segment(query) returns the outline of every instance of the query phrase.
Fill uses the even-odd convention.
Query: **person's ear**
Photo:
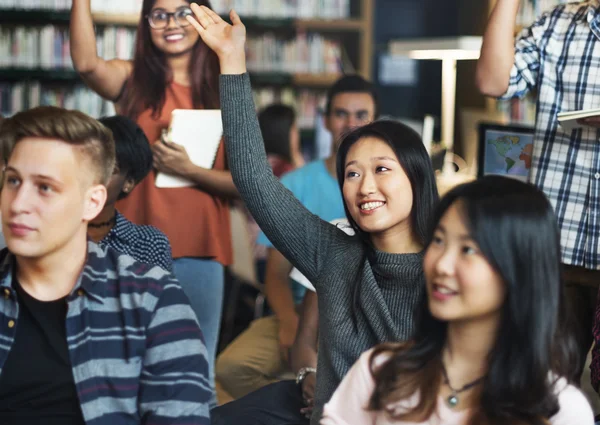
[[[127,177],[124,183],[121,191],[127,194],[131,193],[136,184],[135,180],[131,177]]]
[[[88,222],[92,220],[97,217],[104,207],[107,199],[107,188],[103,185],[97,184],[92,186],[87,190],[85,198],[85,202],[83,214],[83,220]]]

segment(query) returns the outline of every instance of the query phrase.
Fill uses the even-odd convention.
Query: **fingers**
[[[196,18],[195,20],[202,28],[204,31],[210,24],[214,23],[211,17],[201,7],[194,3],[190,3],[190,7]],[[194,19],[190,20],[191,16],[186,17],[186,18],[200,33],[201,31],[197,26],[193,24],[192,20]]]
[[[230,18],[233,25],[238,25],[242,24],[242,22],[239,16],[235,10],[233,8],[230,12]]]
[[[212,21],[212,22],[216,24],[217,23],[223,22],[223,19],[211,9],[205,6],[200,6],[201,8],[208,16]]]
[[[198,33],[202,36],[205,31],[206,31],[202,26],[193,16],[189,15],[188,15],[185,17],[188,22],[196,29]]]

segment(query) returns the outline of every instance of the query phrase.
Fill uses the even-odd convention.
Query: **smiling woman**
[[[422,254],[437,197],[437,192],[431,161],[418,135],[401,123],[390,121],[378,121],[355,130],[343,139],[336,158],[339,184],[343,192],[347,216],[360,236],[351,236],[313,215],[273,176],[268,163],[256,116],[250,83],[245,66],[245,27],[235,12],[231,13],[232,27],[208,8],[192,5],[197,21],[188,18],[202,38],[219,56],[222,74],[220,82],[221,98],[226,146],[231,170],[237,187],[248,208],[265,234],[277,249],[313,283],[317,291],[319,307],[319,354],[316,390],[311,423],[318,424],[323,406],[352,364],[366,349],[380,342],[407,339],[413,332],[412,309],[424,288]],[[211,413],[213,424],[246,423],[248,416],[261,423],[307,423],[300,410],[285,412],[285,418],[253,404],[257,399],[266,402],[268,397],[250,395],[215,409]],[[384,202],[367,217],[360,206],[374,201]],[[403,199],[408,203],[399,213],[393,210]],[[350,160],[355,168],[347,177],[346,166]]]
[[[239,196],[226,166],[225,152],[222,146],[218,149],[213,169],[204,169],[193,164],[184,148],[175,144],[159,143],[163,129],[168,128],[173,109],[219,109],[218,84],[219,65],[216,56],[200,38],[188,20],[191,3],[209,5],[208,0],[143,0],[133,61],[116,60],[106,61],[97,56],[94,28],[89,0],[73,0],[70,27],[71,54],[75,67],[89,87],[105,98],[114,102],[118,112],[131,118],[141,127],[152,146],[153,169],[117,207],[124,216],[135,224],[154,226],[166,234],[171,244],[175,274],[189,297],[204,334],[209,354],[211,377],[219,329],[224,283],[224,266],[232,263],[232,252],[228,200]],[[157,172],[175,175],[192,182],[194,186],[179,188],[157,188],[154,182]],[[201,134],[197,143],[203,143]]]
[[[322,425],[372,424],[419,425],[439,424],[476,425],[504,424],[511,425],[593,425],[593,415],[585,396],[572,384],[577,366],[572,335],[565,331],[565,301],[561,279],[559,233],[552,207],[542,192],[532,186],[516,180],[497,176],[488,176],[480,180],[455,188],[442,199],[436,214],[436,228],[425,253],[424,266],[427,288],[416,309],[416,329],[411,341],[379,346],[365,353],[348,374],[326,407]]]

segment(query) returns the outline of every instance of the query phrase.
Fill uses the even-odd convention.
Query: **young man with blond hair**
[[[107,195],[106,185],[114,170],[115,148],[111,132],[95,120],[81,113],[52,107],[41,107],[19,113],[3,122],[0,128],[0,146],[7,155],[0,205],[3,229],[8,248],[0,253],[0,416],[2,425],[22,423],[109,425],[146,424],[207,424],[210,398],[206,351],[196,319],[187,299],[174,277],[162,268],[141,263],[110,248],[102,248],[87,239],[87,225],[103,208]]]

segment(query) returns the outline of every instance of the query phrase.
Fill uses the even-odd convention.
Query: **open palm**
[[[217,14],[206,6],[202,6],[192,3],[190,6],[196,18],[190,16],[186,17],[198,32],[204,42],[220,57],[229,56],[233,54],[244,54],[244,48],[246,36],[246,30],[244,25],[235,11],[230,11],[230,17],[233,25],[226,22]]]

